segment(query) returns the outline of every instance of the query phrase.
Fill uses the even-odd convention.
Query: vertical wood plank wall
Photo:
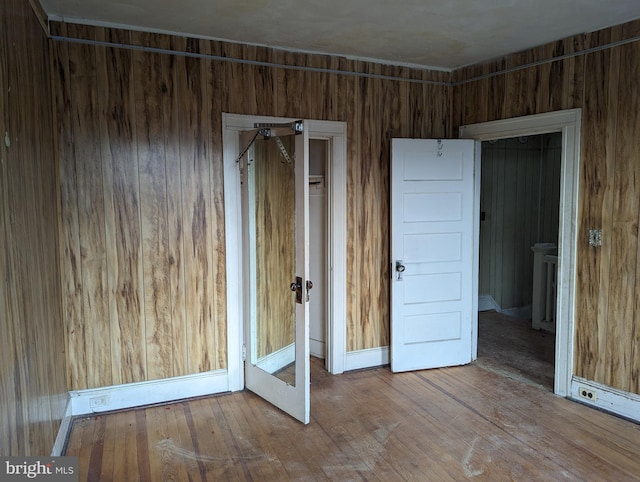
[[[0,181],[0,455],[50,455],[65,410],[68,396],[65,380],[64,329],[62,316],[58,243],[59,236],[56,164],[48,41],[40,23],[27,0],[2,0],[0,6]]]
[[[223,204],[221,178],[221,112],[347,121],[348,127],[348,285],[347,347],[349,351],[388,345],[388,207],[389,139],[393,137],[453,137],[460,125],[578,107],[583,108],[578,259],[575,374],[625,391],[640,392],[639,314],[638,206],[633,178],[639,163],[632,142],[639,138],[637,73],[639,42],[582,54],[582,50],[638,35],[640,23],[634,22],[590,34],[580,35],[454,72],[455,87],[272,67],[56,42],[56,99],[60,121],[61,186],[63,203],[64,305],[67,328],[70,388],[83,388],[225,367]],[[54,33],[75,37],[104,40],[260,61],[448,82],[448,74],[420,71],[323,56],[278,51],[274,49],[53,23]],[[601,226],[605,244],[600,250],[587,247],[587,229]],[[500,71],[573,53],[578,55],[505,73]],[[159,341],[171,333],[171,349]]]
[[[323,72],[315,72],[55,41],[56,104],[59,121],[62,202],[63,300],[68,345],[68,388],[81,389],[185,374],[226,367],[226,326],[221,124],[221,112],[344,121],[348,124],[348,218],[347,351],[389,345],[389,147],[391,137],[446,137],[450,86]],[[53,35],[137,45],[264,62],[383,75],[425,81],[449,82],[450,74],[379,65],[333,57],[285,52],[267,48],[52,22]]]
[[[502,309],[525,307],[531,305],[533,280],[533,253],[530,248],[536,243],[543,242],[557,243],[558,239],[561,154],[561,133],[529,136],[524,139],[501,139],[494,143],[482,142],[481,211],[485,213],[485,218],[480,224],[480,265],[479,280],[480,294],[489,294]]]
[[[454,73],[455,87],[331,73],[303,71],[54,41],[52,64],[41,25],[26,0],[0,1],[0,214],[0,322],[1,336],[0,454],[49,454],[65,407],[66,391],[191,373],[225,367],[224,204],[222,180],[221,112],[347,121],[348,127],[348,351],[388,345],[388,239],[389,141],[391,137],[452,137],[460,125],[575,107],[583,108],[579,203],[575,374],[629,392],[640,393],[640,263],[638,179],[640,164],[635,146],[640,138],[640,42],[634,42],[584,54],[579,51],[640,35],[640,21],[566,39]],[[445,82],[450,74],[420,71],[322,56],[159,35],[53,23],[54,34],[246,59]],[[587,246],[587,229],[602,227],[604,246],[596,250]],[[579,55],[506,73],[501,70],[573,52]],[[60,164],[56,166],[56,133]],[[49,86],[53,75],[53,99]]]
[[[481,65],[455,71],[456,85],[453,90],[453,134],[461,125],[570,108],[582,108],[582,135],[579,198],[574,374],[625,391],[640,393],[640,266],[638,234],[640,207],[637,180],[640,175],[640,160],[636,144],[640,139],[640,101],[638,80],[640,76],[640,42],[636,41],[506,73],[502,70],[640,36],[640,22],[636,21],[596,32],[572,37]],[[603,244],[601,248],[588,247],[588,230],[592,228],[603,228]],[[473,79],[486,74],[485,79]]]
[[[226,339],[222,165],[214,155],[212,135],[220,126],[212,112],[219,116],[214,88],[218,74],[210,64],[187,58],[99,46],[75,45],[59,42],[55,44],[57,81],[56,101],[59,123],[61,174],[63,245],[63,298],[68,348],[68,382],[70,390],[158,379],[218,369],[226,367]],[[74,25],[63,25],[60,33],[102,41],[130,44],[132,34],[127,31],[96,29]],[[172,39],[136,34],[137,41],[168,49]],[[184,49],[199,49],[199,42],[189,42]]]

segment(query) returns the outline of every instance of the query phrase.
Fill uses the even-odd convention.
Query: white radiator
[[[557,293],[557,279],[558,265],[557,246],[552,243],[538,243],[531,248],[534,253],[533,282],[532,305],[532,327],[537,330],[545,330],[555,333]]]

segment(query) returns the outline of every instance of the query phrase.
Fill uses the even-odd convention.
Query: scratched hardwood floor
[[[529,383],[536,384],[553,392],[554,381],[555,335],[551,333],[532,329],[530,320],[514,318],[494,311],[479,312],[478,341],[478,357],[475,363],[489,370],[493,370],[506,376],[518,378]]]
[[[80,480],[96,481],[341,480],[505,480],[530,481],[550,480],[611,481],[640,480],[640,426],[553,395],[540,387],[509,378],[475,365],[392,375],[387,367],[329,376],[316,359],[312,364],[311,424],[304,426],[248,391],[129,411],[79,418],[74,421],[66,454],[79,456]]]

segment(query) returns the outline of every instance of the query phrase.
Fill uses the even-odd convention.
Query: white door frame
[[[576,267],[577,228],[581,124],[581,109],[566,110],[462,126],[459,132],[461,138],[470,138],[479,141],[557,132],[562,132],[562,157],[560,197],[560,218],[558,248],[559,258],[555,359],[554,393],[565,397],[571,395],[571,383],[573,372]],[[477,358],[477,327],[474,327],[473,359]],[[476,172],[477,182],[479,184],[481,160],[478,156]],[[475,203],[479,213],[480,193],[477,189]],[[476,251],[479,247],[479,238],[474,243]],[[477,283],[478,271],[474,274]]]
[[[272,123],[289,122],[300,119],[222,113],[225,237],[227,324],[227,372],[230,392],[244,389],[243,345],[244,340],[242,229],[241,191],[239,166],[236,161],[242,148],[239,138],[239,132],[254,129],[254,123]],[[331,238],[328,243],[329,277],[327,335],[327,370],[334,375],[344,372],[346,353],[346,174],[346,122],[310,120],[305,119],[304,124],[311,138],[326,139],[330,141],[330,154],[328,162],[328,189],[329,208],[328,225]]]

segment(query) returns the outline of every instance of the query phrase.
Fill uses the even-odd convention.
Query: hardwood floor
[[[492,311],[479,312],[478,329],[478,357],[475,364],[482,367],[510,377],[514,377],[526,382],[538,385],[553,392],[554,380],[555,334],[532,329],[530,320],[519,319]]]
[[[312,364],[311,424],[304,426],[248,391],[135,410],[75,419],[66,454],[79,456],[80,480],[96,481],[341,480],[521,480],[640,480],[640,426],[553,395],[545,390],[473,365],[392,375],[387,367],[330,376],[316,359]]]

